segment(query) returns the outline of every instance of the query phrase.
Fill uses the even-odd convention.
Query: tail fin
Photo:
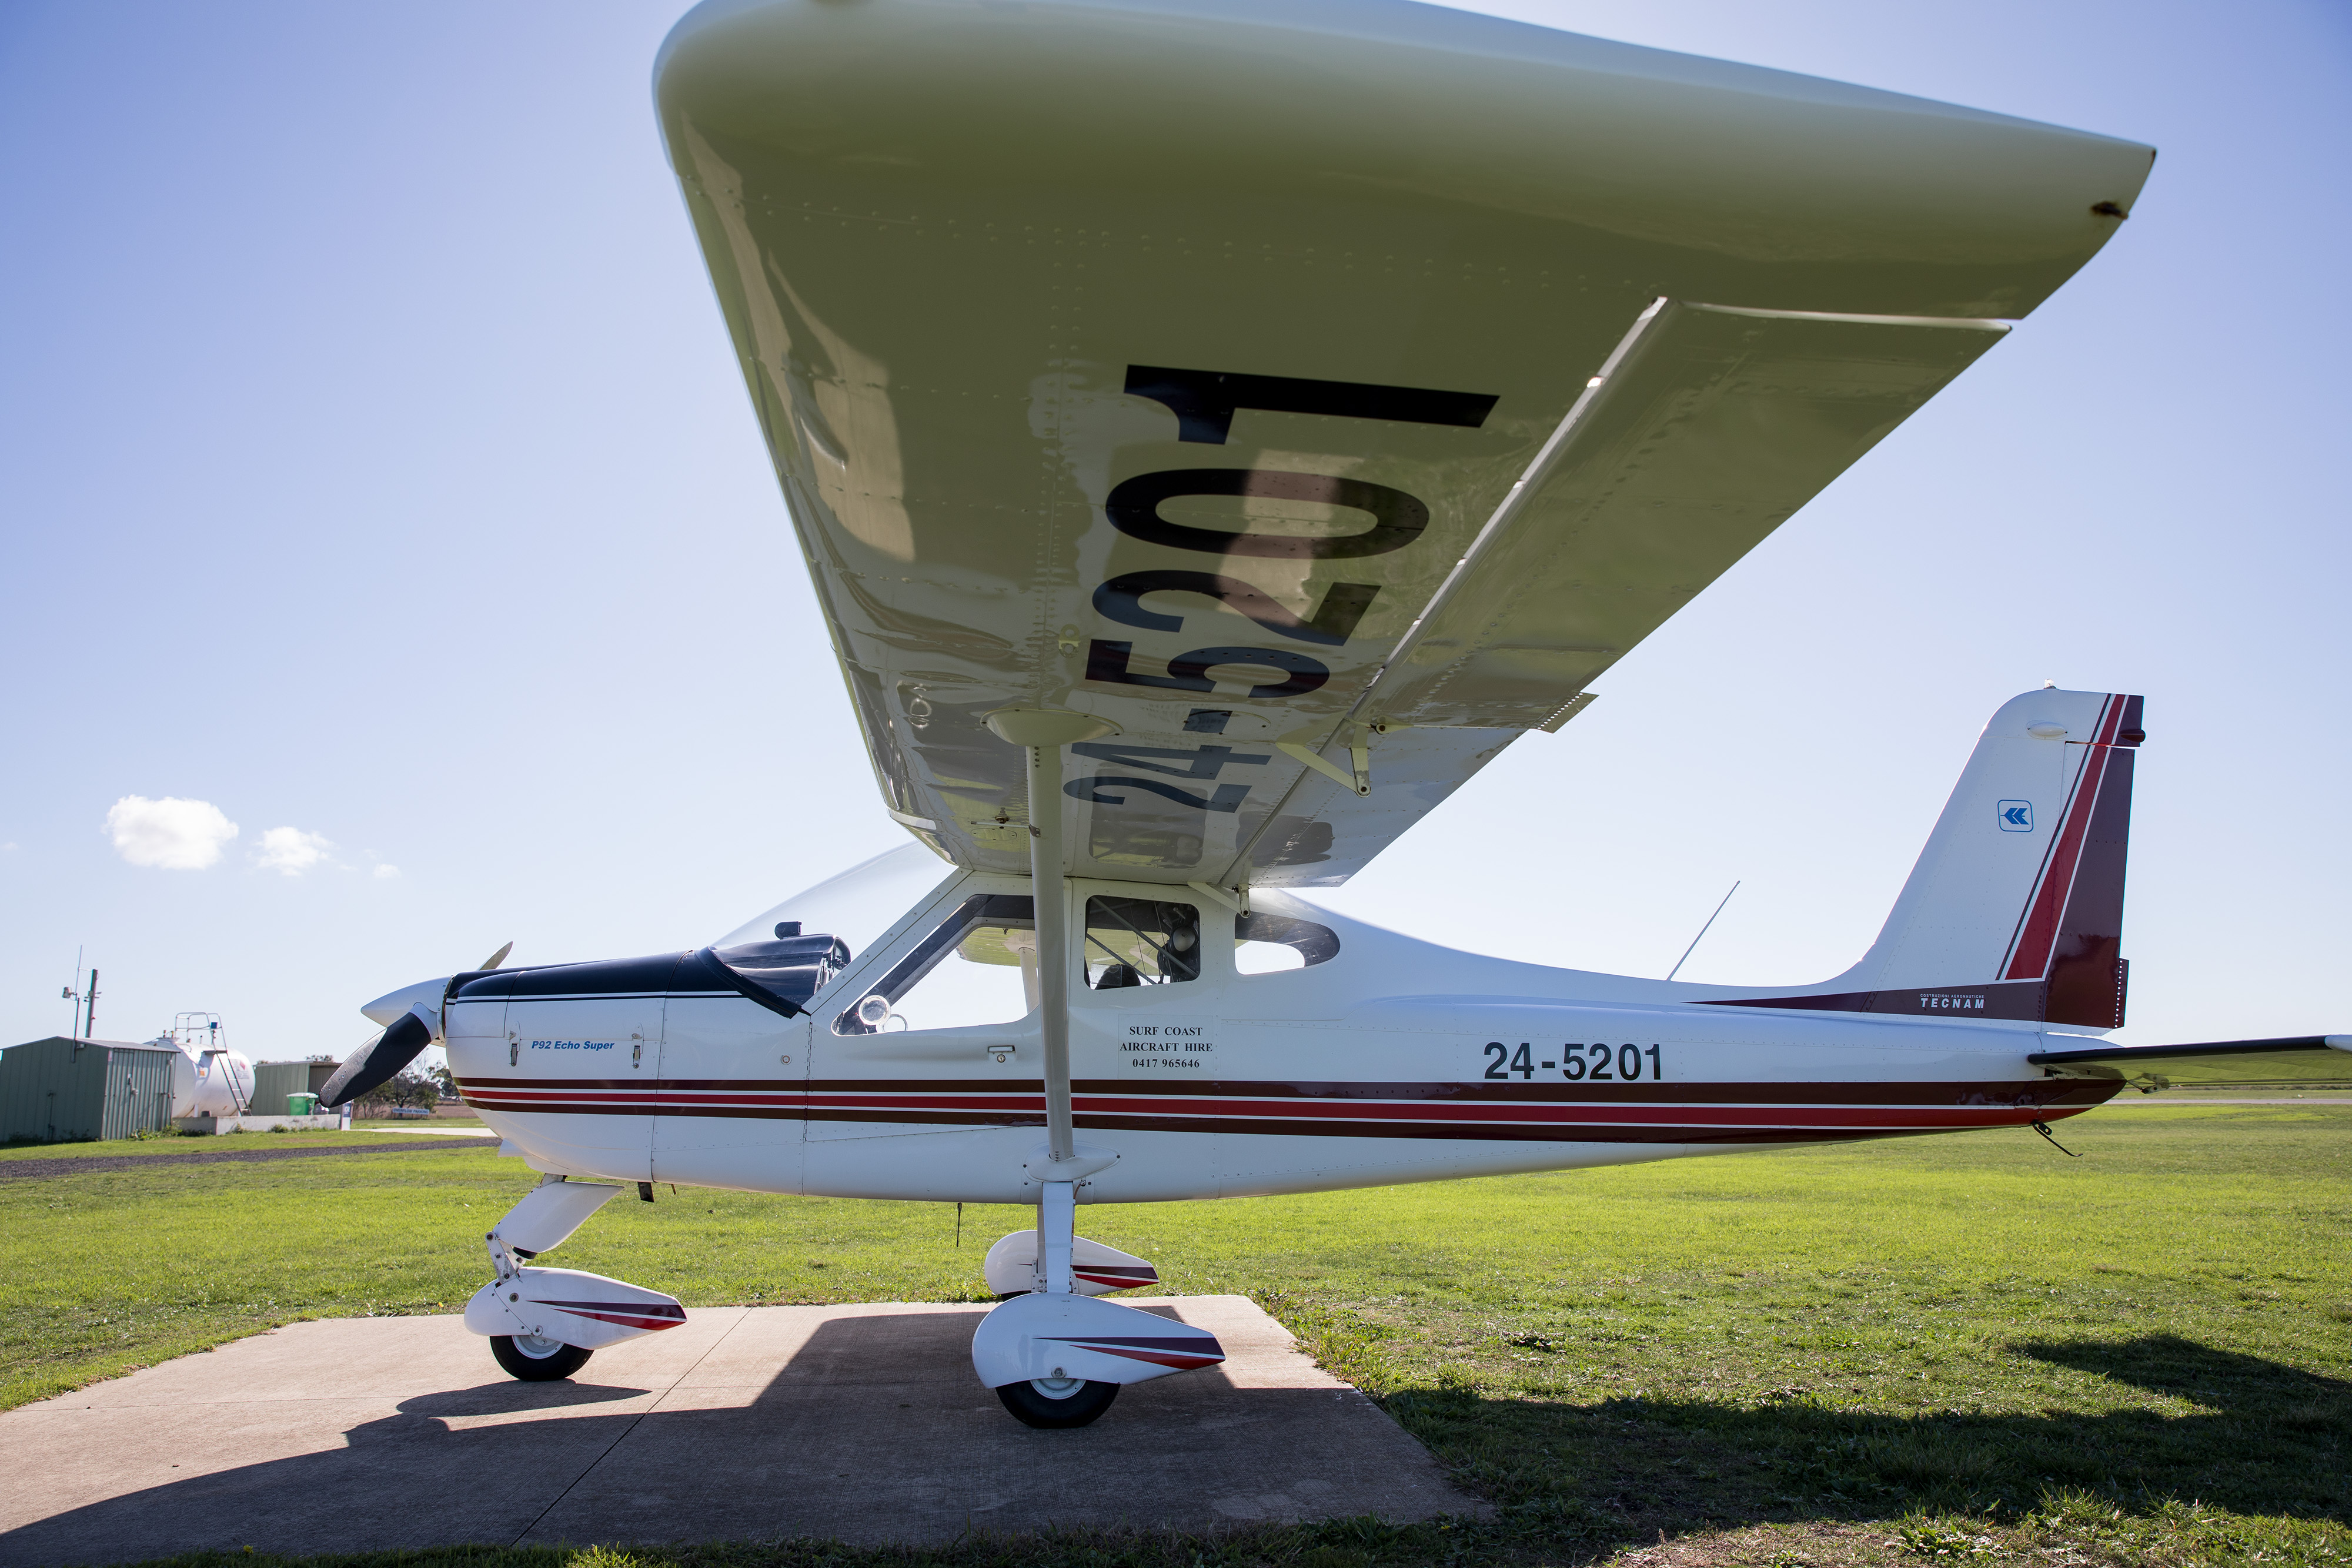
[[[2143,741],[2141,696],[2043,689],[2012,698],[1990,720],[1877,940],[1853,969],[1801,993],[1720,999],[1720,1004],[1909,1014],[1966,1014],[2111,1030],[2125,1023],[2126,964],[2119,953],[2135,748]]]

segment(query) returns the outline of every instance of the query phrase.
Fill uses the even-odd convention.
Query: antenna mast
[[[1736,881],[1707,921],[1666,977],[1667,981],[1671,982],[1727,904],[1741,883],[1739,880]]]

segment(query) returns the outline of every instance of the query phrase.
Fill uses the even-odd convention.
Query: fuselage
[[[2048,1122],[2103,1104],[2117,1083],[2049,1076],[2025,1060],[2046,1040],[2034,1026],[1941,1017],[1895,1018],[1720,1005],[1706,988],[1591,974],[1462,953],[1263,893],[1247,917],[1182,887],[1082,882],[1071,884],[1098,958],[1069,999],[1077,1135],[1104,1166],[1086,1179],[1087,1202],[1152,1201],[1342,1188]],[[442,1008],[446,1048],[469,1103],[536,1168],[570,1175],[821,1196],[1006,1202],[1034,1198],[1024,1164],[1041,1148],[1045,1121],[1036,1008],[1006,1007],[1003,1022],[938,1022],[900,992],[961,959],[1001,966],[1018,953],[1029,884],[1022,877],[952,874],[869,947],[778,991],[768,944],[457,977]],[[1236,967],[1237,931],[1289,946],[1294,967],[1254,974]],[[1139,909],[1134,938],[1096,924]]]

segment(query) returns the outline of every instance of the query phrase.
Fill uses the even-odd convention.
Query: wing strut
[[[1117,726],[1091,716],[1063,710],[1008,708],[987,715],[988,726],[1001,739],[1025,748],[1034,912],[1035,921],[1048,1143],[1039,1207],[1039,1259],[1046,1294],[1074,1293],[1072,1267],[1076,1179],[1093,1168],[1079,1160],[1073,1124],[1068,1016],[1072,942],[1066,881],[1066,853],[1062,821],[1064,747],[1117,732]],[[1056,1176],[1055,1166],[1069,1166],[1067,1176]]]

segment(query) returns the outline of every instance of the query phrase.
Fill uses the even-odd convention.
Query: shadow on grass
[[[2016,1343],[2016,1353],[2195,1403],[2199,1410],[1895,1415],[1842,1409],[1798,1397],[1749,1406],[1636,1397],[1591,1405],[1482,1398],[1464,1389],[1417,1387],[1389,1394],[1384,1407],[1514,1520],[1564,1534],[1631,1540],[1758,1521],[1886,1520],[1916,1512],[1963,1512],[2016,1521],[2053,1493],[2085,1492],[2142,1515],[2179,1499],[2242,1513],[2352,1521],[2352,1385],[2279,1364],[2161,1335],[2123,1341]]]
[[[2230,1414],[2259,1416],[2292,1426],[2342,1432],[2352,1411],[2352,1384],[2171,1335],[2150,1335],[2122,1342],[2019,1342],[2008,1348],[2034,1359],[2101,1376]]]

